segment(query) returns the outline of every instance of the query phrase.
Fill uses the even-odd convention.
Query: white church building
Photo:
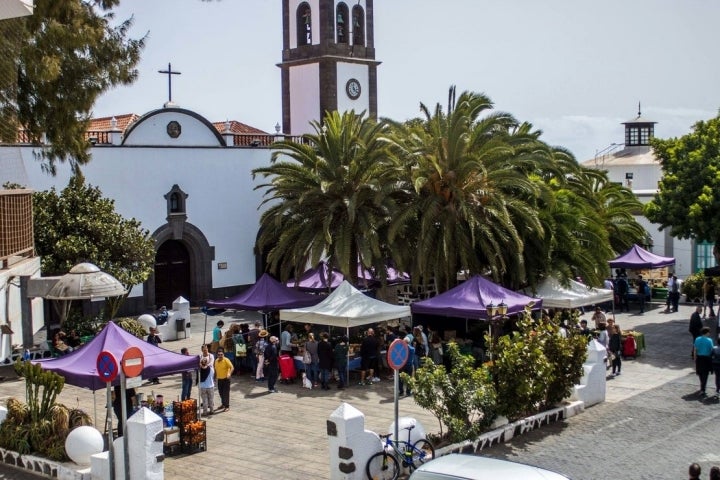
[[[235,121],[213,123],[193,111],[168,102],[164,107],[141,115],[120,112],[114,117],[94,119],[86,135],[90,145],[91,161],[80,168],[87,183],[100,189],[104,197],[114,200],[116,211],[124,217],[138,219],[155,240],[156,254],[154,274],[143,284],[133,287],[121,313],[136,314],[171,304],[179,295],[200,306],[208,299],[223,298],[254,282],[263,272],[263,259],[254,251],[264,191],[255,189],[264,179],[253,179],[251,170],[269,165],[271,154],[269,146],[280,138],[294,138],[310,131],[310,121],[320,121],[324,112],[334,110],[364,112],[373,118],[377,117],[377,81],[373,26],[373,0],[346,1],[324,0],[283,0],[282,14],[283,32],[282,60],[279,64],[282,88],[282,126],[277,125],[275,133],[268,133]],[[14,182],[37,192],[54,187],[59,193],[67,184],[72,172],[67,164],[58,164],[57,175],[52,177],[42,171],[36,157],[36,149],[20,133],[17,144],[0,144],[0,183]]]

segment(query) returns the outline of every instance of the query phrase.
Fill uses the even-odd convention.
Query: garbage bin
[[[186,320],[183,318],[176,318],[175,321],[177,336],[178,340],[181,331],[186,339],[188,336],[187,331]]]

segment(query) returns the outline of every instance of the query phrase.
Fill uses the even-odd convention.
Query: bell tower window
[[[349,12],[348,8],[346,4],[342,2],[337,5],[336,12],[336,25],[337,43],[348,43],[348,29],[349,25],[348,22],[349,16],[348,12]]]
[[[625,126],[625,147],[645,146],[649,146],[651,141],[654,137],[654,126],[656,122],[643,118],[641,115],[640,105],[638,105],[638,116],[634,119],[623,123]]]
[[[352,10],[352,31],[353,45],[358,46],[365,46],[365,14],[363,8],[359,5],[355,5]]]
[[[310,6],[307,2],[303,2],[298,6],[297,13],[297,42],[298,46],[307,45],[312,45],[312,11]]]

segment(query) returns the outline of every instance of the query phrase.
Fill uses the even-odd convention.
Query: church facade
[[[279,138],[290,139],[312,131],[310,121],[320,121],[325,112],[354,110],[375,118],[377,114],[377,62],[374,55],[373,0],[345,1],[323,0],[282,0],[283,44],[281,70],[283,120],[273,135],[235,121],[212,123],[196,113],[168,102],[165,107],[142,115],[126,114],[94,119],[86,135],[91,145],[92,160],[81,168],[87,183],[99,187],[105,197],[114,200],[116,211],[123,216],[139,220],[155,241],[156,253],[154,274],[143,284],[133,287],[121,314],[138,314],[165,305],[169,307],[177,297],[183,296],[194,305],[233,294],[254,282],[263,272],[263,261],[254,251],[262,209],[263,191],[255,189],[264,179],[252,179],[252,169],[269,165],[271,156],[269,147]],[[36,149],[23,140],[22,131],[17,144],[0,144],[0,183],[13,182],[37,191],[54,187],[60,192],[67,184],[72,172],[67,164],[59,164],[55,178],[45,174],[36,160]]]

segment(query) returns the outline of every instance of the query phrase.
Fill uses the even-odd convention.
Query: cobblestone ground
[[[644,315],[617,315],[617,322],[624,328],[632,327],[645,333],[648,349],[638,360],[625,360],[622,375],[608,381],[608,398],[606,402],[589,408],[582,414],[563,422],[548,426],[485,451],[485,455],[533,464],[563,473],[576,480],[609,479],[686,479],[689,463],[698,462],[703,468],[702,479],[707,477],[711,465],[720,465],[720,449],[718,443],[720,408],[715,392],[713,375],[708,382],[709,397],[703,398],[698,395],[699,381],[693,370],[690,355],[691,338],[687,329],[691,306],[683,306],[679,313],[667,314],[656,312]]]
[[[687,466],[693,462],[700,462],[706,479],[711,465],[720,464],[720,450],[717,446],[719,406],[716,398],[701,399],[696,393],[699,383],[693,372],[690,356],[691,338],[686,329],[693,306],[682,304],[679,313],[663,314],[660,305],[642,315],[622,313],[616,316],[622,329],[635,329],[645,333],[647,349],[638,359],[624,361],[622,375],[608,381],[606,402],[592,407],[565,422],[543,427],[503,445],[484,450],[481,454],[529,463],[561,472],[576,480],[671,479],[687,478]],[[165,479],[179,479],[200,476],[213,478],[282,479],[329,478],[325,420],[344,401],[366,413],[366,428],[376,431],[386,430],[393,418],[391,382],[386,380],[372,387],[353,387],[344,391],[306,391],[298,385],[280,386],[282,394],[267,395],[265,386],[257,384],[247,375],[233,380],[231,410],[208,421],[208,451],[165,459]],[[192,338],[162,345],[174,351],[186,345],[195,353],[202,339],[203,316],[193,315]],[[79,404],[89,412],[93,412],[92,393],[67,386],[59,400],[68,405]],[[438,429],[434,418],[418,408],[410,398],[403,398],[399,414],[418,417],[430,433]],[[22,382],[7,381],[0,383],[0,404],[9,396],[24,397]],[[171,399],[179,393],[180,379],[172,376],[161,379],[163,384],[154,388]],[[28,480],[37,477],[0,465],[0,479]],[[225,318],[226,328],[232,321],[249,321],[243,313]],[[95,406],[102,412],[102,399],[96,399]],[[218,320],[209,321],[209,329]]]

